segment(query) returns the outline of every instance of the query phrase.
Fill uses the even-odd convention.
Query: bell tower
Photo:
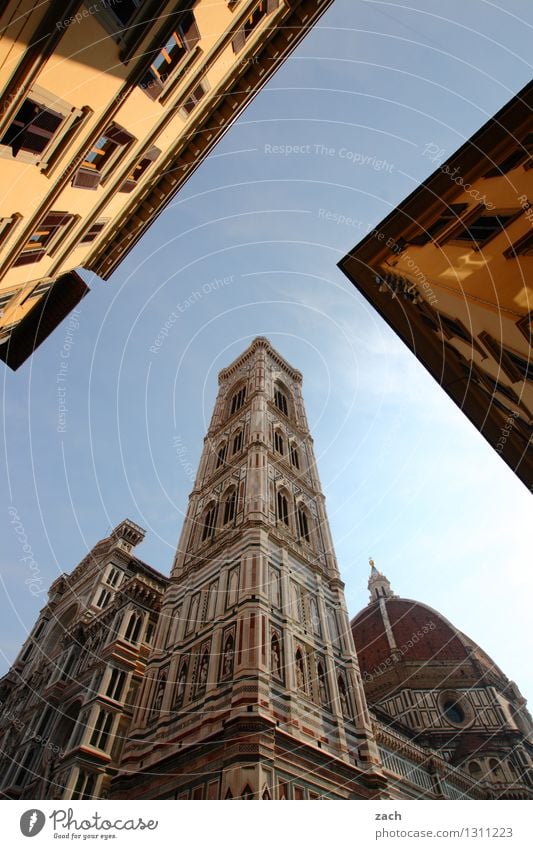
[[[384,785],[348,619],[342,583],[334,551],[301,392],[302,376],[276,352],[267,339],[259,337],[233,362],[220,372],[218,393],[163,604],[154,646],[112,794],[116,798],[189,798],[234,799],[383,798]]]

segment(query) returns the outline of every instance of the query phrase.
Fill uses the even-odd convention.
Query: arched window
[[[242,799],[245,800],[253,800],[254,796],[252,790],[248,784],[247,784],[244,789],[242,795]]]
[[[202,529],[202,536],[201,538],[202,542],[214,535],[216,521],[217,505],[212,503],[211,506],[206,510],[205,515],[204,521]]]
[[[143,617],[135,613],[131,613],[127,628],[125,634],[124,639],[129,642],[135,644],[138,642],[143,622]]]
[[[470,774],[474,779],[479,780],[482,775],[482,770],[478,762],[473,761],[468,764],[468,769]]]
[[[232,415],[240,409],[243,405],[245,401],[246,395],[246,387],[242,386],[238,391],[234,393],[231,399],[230,408],[230,415]]]
[[[240,452],[242,448],[243,442],[243,431],[240,429],[234,437],[233,442],[232,454],[234,455]]]
[[[267,787],[265,787],[262,794],[262,799],[265,800],[271,800],[270,792],[269,791]]]
[[[274,448],[276,452],[283,456],[284,454],[284,440],[282,435],[277,429],[274,433]]]
[[[104,709],[100,709],[89,742],[91,746],[104,750],[107,744],[113,721],[114,715]]]
[[[288,406],[287,397],[283,391],[276,384],[274,391],[274,402],[277,408],[286,416],[288,416]]]
[[[219,445],[217,452],[216,466],[214,467],[217,469],[221,467],[224,463],[226,456],[227,446],[225,442]]]
[[[489,761],[489,766],[493,777],[495,781],[505,781],[505,775],[501,765],[497,759],[491,758]]]
[[[225,525],[234,520],[236,512],[236,503],[237,495],[236,490],[233,486],[227,494],[225,499],[224,508],[223,524]]]
[[[286,497],[282,491],[278,491],[277,496],[277,515],[278,521],[282,522],[289,527],[289,521],[288,502]]]
[[[290,449],[290,461],[292,466],[298,470],[300,469],[300,465],[299,454],[297,447],[291,442]]]
[[[79,770],[78,776],[74,790],[71,797],[72,800],[86,800],[93,797],[96,781],[96,774]]]
[[[310,544],[311,540],[309,529],[309,524],[307,514],[303,507],[299,507],[297,512],[298,526],[299,536]]]

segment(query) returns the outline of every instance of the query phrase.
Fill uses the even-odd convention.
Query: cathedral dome
[[[372,569],[369,584],[371,595],[369,605],[358,613],[350,623],[366,693],[372,698],[379,698],[405,686],[418,687],[445,688],[492,685],[503,691],[510,682],[486,653],[463,633],[452,625],[444,616],[429,606],[415,600],[397,597],[391,592],[389,582],[371,563]]]

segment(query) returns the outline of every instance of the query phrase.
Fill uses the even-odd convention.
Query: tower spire
[[[392,591],[389,581],[386,576],[376,569],[375,563],[372,557],[369,557],[369,563],[371,568],[368,583],[368,587],[370,594],[370,603],[371,603],[381,598],[391,598],[396,596]]]

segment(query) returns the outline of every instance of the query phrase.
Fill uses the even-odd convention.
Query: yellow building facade
[[[531,442],[533,415],[533,364],[530,358],[533,315],[533,87],[530,83],[446,162],[439,162],[438,145],[427,145],[425,153],[439,163],[439,168],[344,257],[339,266],[391,326],[530,490],[533,486],[533,460]]]
[[[248,103],[316,21],[332,0],[200,0],[183,2],[142,2],[138,0],[34,3],[29,0],[11,0],[0,15],[0,185],[0,358],[16,369],[89,290],[75,269],[84,268],[107,280],[130,249]]]

